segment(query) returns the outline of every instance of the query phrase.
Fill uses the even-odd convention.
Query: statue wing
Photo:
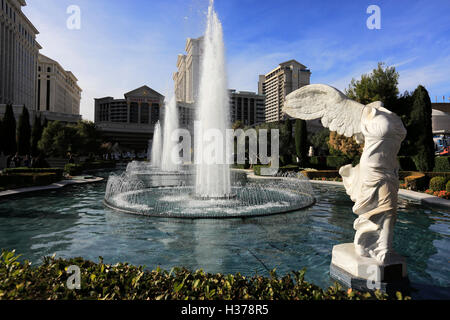
[[[350,99],[337,89],[327,85],[319,84],[315,84],[305,86],[287,95],[284,103],[283,112],[292,117],[307,120],[320,119],[323,126],[344,136],[349,137],[356,135],[358,142],[361,142],[361,118],[364,107],[364,105]]]

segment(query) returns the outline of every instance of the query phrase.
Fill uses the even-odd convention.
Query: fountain
[[[159,120],[155,125],[155,127],[153,137],[153,141],[151,151],[151,166],[158,168],[162,167],[161,166],[162,141],[161,132],[161,128]]]
[[[228,125],[229,105],[222,27],[211,1],[208,11],[208,19],[204,42],[204,51],[202,63],[197,117],[195,132],[195,169],[191,166],[182,166],[177,163],[178,141],[173,133],[178,127],[178,119],[175,98],[172,98],[166,108],[165,115],[161,167],[154,161],[158,156],[156,143],[158,127],[156,128],[152,155],[152,166],[144,166],[139,163],[130,163],[123,174],[110,176],[103,204],[113,209],[128,213],[157,217],[200,219],[239,218],[271,215],[299,210],[313,204],[315,200],[309,180],[300,174],[258,179],[230,169],[227,159],[229,145],[225,142]]]
[[[197,114],[197,118],[200,129],[196,134],[195,153],[195,162],[197,166],[195,193],[199,198],[229,198],[231,194],[230,169],[226,159],[227,153],[225,139],[225,132],[229,125],[229,102],[227,80],[225,64],[225,52],[223,38],[222,26],[211,1],[208,9],[207,26],[204,38],[204,54],[202,63],[199,92],[199,108]],[[218,134],[214,139],[206,139],[209,133]]]
[[[160,168],[164,171],[173,172],[178,170],[179,166],[177,162],[178,158],[174,151],[176,147],[178,141],[172,137],[179,126],[178,119],[178,113],[175,96],[174,95],[166,106],[164,118],[164,128],[162,152],[161,164]]]

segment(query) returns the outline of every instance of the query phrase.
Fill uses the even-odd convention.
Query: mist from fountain
[[[158,121],[155,125],[154,131],[153,138],[151,153],[151,166],[159,168],[161,167],[162,142],[161,129],[160,122]]]
[[[178,113],[175,96],[173,96],[168,103],[165,108],[164,122],[163,131],[163,143],[162,150],[161,169],[164,171],[176,171],[179,169],[179,165],[176,163],[177,159],[176,155],[174,153],[176,149],[177,143],[178,143],[176,139],[172,139],[172,133],[179,128],[179,124]]]
[[[207,20],[207,26],[204,38],[204,49],[201,70],[197,118],[200,129],[196,134],[195,150],[196,178],[195,192],[198,198],[226,198],[231,196],[230,168],[226,160],[227,153],[225,140],[226,134],[226,129],[230,127],[229,122],[229,100],[225,59],[225,52],[222,27],[221,23],[214,9],[213,1],[210,1]],[[205,137],[213,132],[219,133],[214,140]]]

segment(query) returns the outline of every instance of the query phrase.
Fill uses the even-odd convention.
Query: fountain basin
[[[204,198],[194,195],[194,186],[182,186],[156,187],[122,192],[104,199],[104,204],[112,209],[127,213],[147,216],[184,219],[217,219],[259,217],[295,211],[305,208],[314,204],[315,200],[312,195],[304,190],[293,188],[293,185],[285,185],[269,186],[258,183],[249,183],[232,187],[232,197],[222,198]]]

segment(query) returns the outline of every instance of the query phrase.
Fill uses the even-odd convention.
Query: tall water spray
[[[155,126],[154,130],[153,139],[151,153],[151,165],[155,167],[161,167],[162,140],[160,123],[158,120]]]
[[[178,113],[175,96],[173,96],[168,103],[165,108],[164,124],[163,135],[163,140],[161,169],[164,171],[176,171],[179,169],[179,165],[177,163],[176,146],[178,142],[175,135],[174,140],[171,135],[177,130],[179,126]]]
[[[196,176],[196,195],[205,198],[222,198],[231,196],[230,169],[226,159],[226,130],[229,126],[229,101],[225,61],[225,52],[222,27],[221,23],[214,9],[214,4],[211,0],[208,10],[207,26],[204,38],[204,50],[201,71],[198,107],[195,148]]]

